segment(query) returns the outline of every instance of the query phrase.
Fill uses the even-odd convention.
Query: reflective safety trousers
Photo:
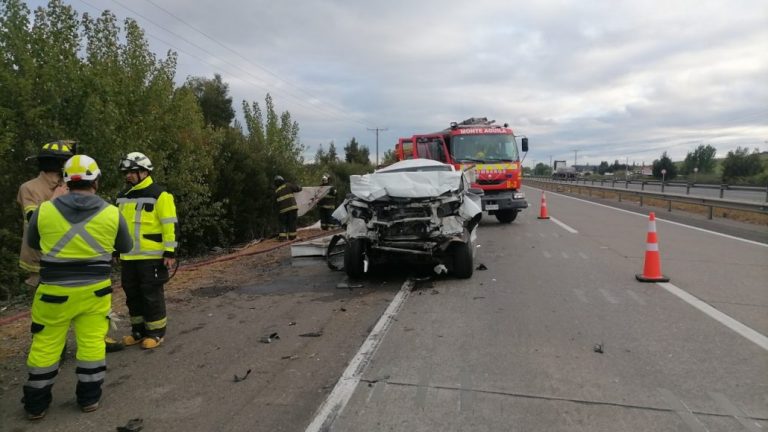
[[[119,195],[117,201],[118,206],[128,225],[133,238],[134,245],[131,251],[120,255],[121,260],[158,259],[164,257],[174,257],[177,244],[177,230],[178,220],[173,196],[154,183],[151,177],[146,177],[143,181],[126,192]]]
[[[89,286],[78,288],[41,284],[36,291],[31,312],[31,329],[33,337],[27,362],[29,377],[24,386],[24,404],[27,412],[36,414],[45,410],[51,402],[51,389],[58,374],[60,358],[66,342],[69,326],[73,324],[77,343],[76,370],[78,382],[76,389],[77,403],[82,406],[89,405],[99,400],[106,370],[105,341],[109,324],[108,316],[111,309],[111,286],[96,288]]]

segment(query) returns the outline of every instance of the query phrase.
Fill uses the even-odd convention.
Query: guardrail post
[[[708,209],[708,219],[713,219],[713,206],[709,206]]]
[[[671,212],[672,210],[672,200],[670,200],[672,199],[668,200],[668,204],[667,208],[668,212]]]
[[[628,189],[630,182],[631,181],[625,181],[625,189]]]
[[[612,180],[611,187],[614,188],[615,188],[615,180]]]
[[[721,184],[720,189],[719,197],[722,199],[724,196],[724,190],[727,185],[725,185]]]
[[[686,195],[689,195],[690,193],[691,184],[689,183],[687,183],[686,186]]]
[[[661,192],[664,193],[665,187],[665,182],[662,181],[661,184]]]

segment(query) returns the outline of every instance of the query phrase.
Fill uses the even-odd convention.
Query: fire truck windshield
[[[477,135],[456,135],[451,138],[450,150],[453,157],[457,162],[467,161],[476,162],[515,161],[519,158],[516,141],[514,136],[509,134],[479,134]]]

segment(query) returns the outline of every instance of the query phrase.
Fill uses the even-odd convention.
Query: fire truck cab
[[[454,122],[445,130],[430,134],[416,135],[409,138],[400,138],[396,144],[395,153],[398,160],[422,158],[435,160],[453,165],[458,170],[469,170],[473,173],[468,176],[472,182],[472,186],[483,190],[482,204],[483,210],[493,215],[502,223],[510,223],[515,219],[519,211],[528,207],[521,185],[522,172],[516,137],[508,125],[494,125],[495,121],[484,118],[471,118],[458,123]],[[523,152],[528,152],[528,137],[522,137],[521,146]]]

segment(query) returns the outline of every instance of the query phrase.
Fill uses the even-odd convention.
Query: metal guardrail
[[[572,181],[562,181],[554,180],[548,177],[533,177],[529,176],[524,178],[524,182],[535,182],[559,186],[580,188],[578,192],[581,195],[581,188],[587,189],[587,193],[591,196],[593,191],[602,191],[618,194],[618,199],[620,203],[623,197],[633,196],[638,197],[640,206],[644,206],[644,198],[651,198],[667,202],[667,210],[672,212],[672,202],[689,204],[701,206],[707,208],[708,219],[712,219],[714,214],[714,208],[736,210],[760,214],[764,215],[768,215],[768,203],[751,202],[747,201],[700,197],[695,196],[661,192],[653,192],[642,190],[637,190],[617,188],[604,186],[594,186]]]
[[[640,190],[645,190],[645,185],[653,185],[660,186],[662,194],[666,188],[672,188],[685,189],[685,194],[689,195],[692,189],[702,189],[719,190],[719,197],[723,199],[726,191],[745,191],[758,193],[765,192],[765,202],[768,203],[768,184],[764,187],[752,186],[743,186],[724,184],[706,184],[691,182],[666,182],[650,180],[610,180],[602,179],[598,180],[583,178],[561,179],[553,179],[548,176],[526,176],[525,178],[562,183],[579,184],[587,185],[588,182],[593,186],[598,183],[602,186],[610,183],[612,188],[616,188],[616,184],[623,185],[625,189],[629,189],[629,185],[640,185]]]

